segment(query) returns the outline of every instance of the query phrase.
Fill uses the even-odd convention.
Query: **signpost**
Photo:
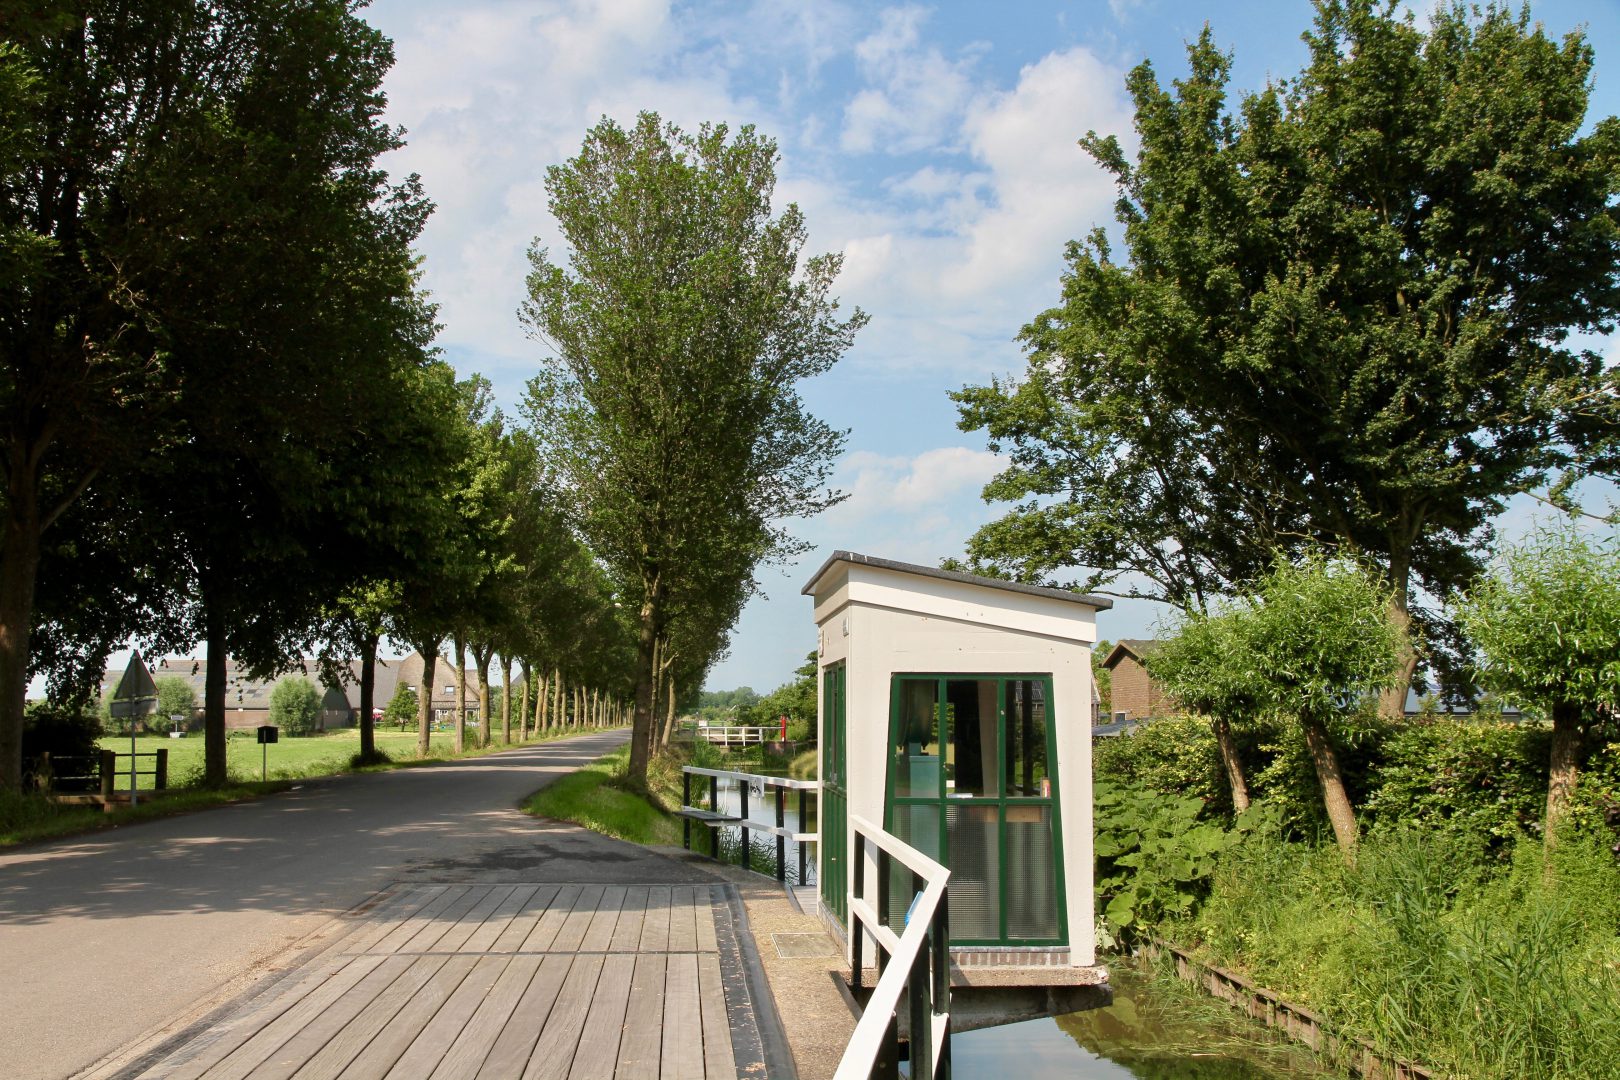
[[[278,743],[279,727],[272,725],[264,725],[257,728],[257,740],[262,749],[261,772],[261,782],[267,780],[267,759],[268,745]]]
[[[130,755],[130,798],[132,807],[138,805],[136,769],[136,731],[138,718],[156,711],[157,691],[153,679],[137,650],[132,652],[129,663],[114,693],[110,708],[111,715],[116,718],[128,718],[130,725],[131,750]]]

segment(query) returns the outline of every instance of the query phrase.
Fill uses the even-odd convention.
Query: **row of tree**
[[[692,692],[724,645],[762,559],[798,550],[779,523],[837,500],[824,483],[843,436],[806,414],[795,385],[834,363],[865,316],[838,321],[830,293],[837,257],[800,258],[806,227],[796,207],[772,214],[776,146],[747,128],[684,133],[647,113],[628,131],[607,120],[590,132],[579,157],[548,172],[547,189],[570,249],[564,262],[535,247],[524,320],[553,349],[523,402],[528,428],[511,426],[479,376],[459,380],[433,349],[434,309],[420,291],[413,245],[432,209],[414,176],[394,183],[376,162],[402,140],[381,118],[392,47],[345,2],[75,0],[72,4],[7,6],[0,55],[0,575],[0,789],[20,784],[23,707],[30,678],[45,675],[55,701],[86,700],[110,650],[135,637],[157,652],[207,645],[205,780],[225,781],[226,656],[267,677],[318,645],[330,682],[359,661],[363,758],[371,758],[374,660],[385,636],[419,651],[430,688],[443,644],[451,643],[458,685],[470,653],[486,704],[489,665],[500,665],[503,737],[511,738],[513,667],[520,669],[519,734],[564,712],[605,718],[633,700],[635,776],[672,723],[678,687]],[[431,694],[419,699],[419,745],[428,748]]]
[[[1230,62],[1207,29],[1188,50],[1190,72],[1167,89],[1146,62],[1129,75],[1138,146],[1132,161],[1116,137],[1089,134],[1081,143],[1117,181],[1124,262],[1101,227],[1069,249],[1063,301],[1023,329],[1030,360],[1023,378],[957,392],[963,429],[982,429],[1011,463],[984,491],[1017,507],[973,536],[968,553],[981,570],[1044,582],[1149,598],[1195,613],[1260,581],[1277,551],[1329,550],[1376,566],[1388,587],[1391,622],[1411,643],[1382,699],[1385,713],[1398,716],[1419,663],[1437,671],[1457,701],[1472,697],[1467,648],[1439,600],[1471,583],[1492,547],[1492,522],[1513,494],[1526,491],[1565,506],[1576,480],[1620,472],[1620,374],[1573,334],[1611,331],[1620,312],[1620,119],[1586,120],[1594,53],[1579,31],[1555,42],[1518,7],[1442,5],[1425,33],[1395,0],[1318,0],[1305,69],[1228,105]]]
[[[1405,644],[1399,628],[1388,619],[1389,589],[1379,574],[1353,562],[1315,556],[1292,562],[1281,555],[1249,594],[1186,617],[1146,660],[1150,672],[1179,703],[1210,718],[1237,813],[1249,808],[1249,790],[1236,742],[1236,732],[1272,719],[1298,725],[1316,770],[1325,809],[1341,848],[1352,857],[1360,836],[1335,747],[1356,739],[1356,724],[1370,695],[1398,681]],[[1589,540],[1571,528],[1543,532],[1508,550],[1500,564],[1480,578],[1456,606],[1457,618],[1481,657],[1480,678],[1494,693],[1545,712],[1553,724],[1544,838],[1551,848],[1575,791],[1583,732],[1614,720],[1620,704],[1620,542]]]

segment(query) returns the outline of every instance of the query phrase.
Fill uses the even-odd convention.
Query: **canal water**
[[[953,1034],[951,1040],[953,1075],[960,1080],[1008,1076],[1011,1062],[1021,1080],[1290,1080],[1340,1076],[1321,1067],[1308,1049],[1285,1042],[1224,1004],[1159,981],[1131,967],[1110,967],[1115,999],[1110,1007]]]

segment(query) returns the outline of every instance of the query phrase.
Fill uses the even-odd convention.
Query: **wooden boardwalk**
[[[729,1078],[757,1070],[758,1037],[741,976],[725,886],[505,884],[403,884],[392,889],[345,937],[265,991],[223,1009],[120,1075],[181,1080],[341,1080],[507,1078],[511,1080]]]

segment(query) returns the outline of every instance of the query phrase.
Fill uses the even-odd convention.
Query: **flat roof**
[[[1085,605],[1100,610],[1110,609],[1114,604],[1109,598],[1067,590],[1035,585],[886,559],[838,549],[832,554],[801,590],[801,595],[812,595],[816,584],[835,563],[842,562],[980,586],[1004,591],[1034,595]]]

